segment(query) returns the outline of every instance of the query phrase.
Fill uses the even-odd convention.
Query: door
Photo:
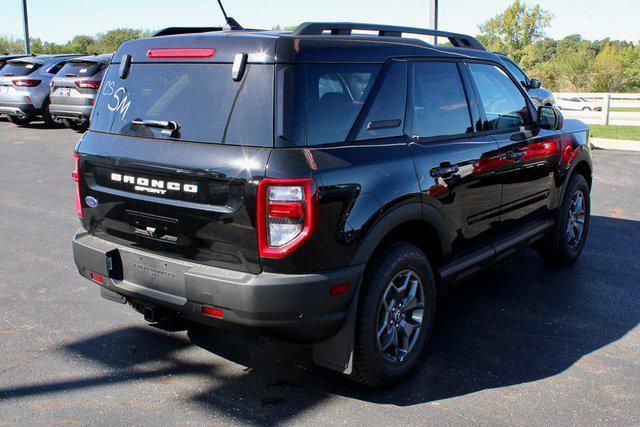
[[[499,219],[499,210],[501,199],[501,185],[499,178],[500,160],[498,146],[494,139],[477,132],[478,110],[471,88],[462,76],[463,68],[457,62],[423,61],[414,61],[410,71],[410,97],[408,117],[411,121],[410,132],[413,141],[410,145],[422,194],[423,202],[432,205],[442,213],[447,221],[453,241],[453,256],[463,254],[490,243],[494,237]]]
[[[483,129],[494,138],[499,147],[501,159],[502,204],[500,211],[500,221],[505,232],[511,231],[548,213],[554,178],[554,168],[560,157],[560,141],[558,132],[538,129],[534,124],[534,113],[521,88],[503,69],[495,65],[476,63],[469,63],[468,67],[478,93],[480,110],[483,121]]]

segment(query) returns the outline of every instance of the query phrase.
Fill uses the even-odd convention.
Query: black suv
[[[153,323],[166,324],[177,318],[223,328],[246,328],[276,339],[312,344],[315,362],[375,386],[391,384],[418,364],[433,327],[437,293],[494,262],[532,243],[548,263],[570,265],[581,254],[589,225],[589,197],[592,179],[588,127],[579,121],[565,120],[553,107],[534,108],[524,90],[496,55],[485,50],[474,38],[465,35],[411,28],[345,23],[305,23],[292,33],[264,31],[172,28],[147,39],[124,42],[105,75],[91,119],[91,127],[76,146],[76,211],[83,225],[73,239],[74,258],[80,274],[100,285],[103,298],[131,305]],[[411,33],[447,37],[451,46],[435,46],[404,36]]]

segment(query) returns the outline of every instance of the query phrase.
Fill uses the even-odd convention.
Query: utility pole
[[[28,15],[27,0],[22,0],[23,22],[24,26],[25,48],[25,52],[26,54],[30,54],[30,43],[29,32]]]
[[[430,0],[430,29],[438,30],[438,0]],[[437,36],[433,36],[433,45],[437,44]]]

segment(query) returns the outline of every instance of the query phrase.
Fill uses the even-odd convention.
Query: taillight
[[[41,80],[19,79],[15,79],[17,80],[12,80],[13,85],[19,87],[33,87],[38,86],[41,82]]]
[[[71,174],[73,179],[76,183],[76,191],[74,203],[77,216],[82,219],[83,218],[82,205],[80,197],[80,162],[78,154],[74,153],[73,155],[75,159],[75,169]]]
[[[75,85],[80,88],[97,89],[100,87],[100,82],[92,81],[77,81],[76,80]]]
[[[281,258],[289,254],[302,245],[314,231],[317,225],[318,205],[315,180],[311,178],[305,179],[273,179],[267,178],[259,181],[257,195],[257,226],[259,249],[260,256],[266,258]]]

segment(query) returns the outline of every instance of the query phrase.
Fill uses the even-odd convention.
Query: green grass
[[[591,131],[591,136],[595,138],[599,138],[614,139],[640,141],[640,126],[627,126],[611,125],[607,126],[601,125],[590,125]]]
[[[611,106],[610,111],[615,112],[640,112],[640,107],[612,107]]]

